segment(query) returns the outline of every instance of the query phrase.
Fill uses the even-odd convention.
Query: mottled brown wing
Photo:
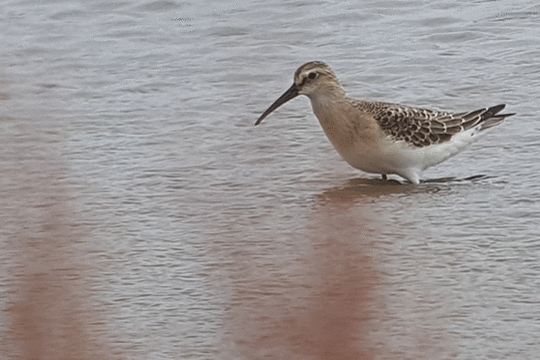
[[[514,114],[503,114],[497,115],[506,105],[500,105],[489,108],[485,108],[466,113],[454,113],[440,112],[387,103],[368,103],[371,105],[369,110],[381,127],[383,131],[396,140],[403,140],[417,147],[423,147],[448,141],[456,134],[474,127],[478,125],[482,125],[482,130],[499,124],[504,118]],[[365,108],[367,103],[360,105]]]

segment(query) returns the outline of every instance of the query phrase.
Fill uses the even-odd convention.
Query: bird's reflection
[[[255,358],[279,359],[290,358],[315,359],[375,359],[376,355],[370,343],[369,337],[376,327],[377,315],[381,310],[384,302],[374,290],[379,281],[379,270],[374,259],[374,240],[376,234],[374,221],[365,209],[357,204],[354,196],[340,196],[338,192],[347,190],[332,189],[322,193],[319,198],[326,199],[313,209],[304,228],[286,238],[275,239],[275,241],[296,242],[295,255],[274,250],[273,256],[278,264],[283,259],[291,259],[277,267],[267,266],[268,275],[257,275],[256,271],[243,272],[244,279],[237,287],[232,304],[231,312],[237,321],[234,338],[239,357],[248,359]],[[271,286],[272,278],[280,278],[285,280]],[[397,184],[382,186],[388,190],[402,186]],[[257,267],[253,264],[243,264],[242,268]],[[259,291],[249,291],[246,284]]]
[[[399,236],[394,238],[382,237],[381,232],[385,227],[384,218],[379,215],[380,203],[391,204],[397,199],[410,196],[425,200],[425,194],[449,191],[458,184],[468,184],[487,179],[483,174],[466,178],[433,178],[416,185],[405,184],[390,180],[358,178],[351,179],[341,185],[326,189],[316,196],[315,205],[300,216],[302,226],[295,227],[294,231],[272,232],[270,238],[261,237],[259,241],[271,243],[271,247],[240,242],[232,246],[234,262],[238,268],[231,276],[237,279],[233,287],[233,299],[230,305],[231,322],[229,328],[238,358],[256,358],[279,359],[288,358],[311,359],[366,359],[393,358],[402,350],[396,350],[388,333],[420,339],[417,350],[421,348],[428,359],[447,351],[444,343],[432,343],[433,335],[413,324],[408,329],[398,325],[405,314],[387,315],[387,302],[389,293],[387,271],[382,265],[399,259],[400,255],[388,251],[387,245],[400,242]],[[275,229],[283,226],[270,218],[267,223],[257,225],[264,229]],[[425,306],[420,300],[416,306]],[[260,231],[254,227],[250,231]]]
[[[413,185],[406,182],[402,182],[392,179],[385,180],[378,178],[354,178],[349,180],[343,185],[331,188],[319,195],[319,200],[324,202],[343,201],[348,201],[367,196],[372,197],[378,197],[397,194],[434,193],[444,189],[448,189],[453,185],[457,184],[470,183],[491,178],[486,175],[480,174],[464,178],[446,177],[426,179],[421,181],[420,185]]]

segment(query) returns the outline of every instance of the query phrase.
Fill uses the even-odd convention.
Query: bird
[[[347,96],[335,73],[325,62],[313,61],[304,64],[295,71],[293,85],[287,90],[256,120],[255,125],[259,125],[267,116],[284,104],[300,95],[309,97],[313,111],[330,142],[344,160],[353,167],[367,173],[378,174],[386,181],[391,174],[400,176],[413,184],[419,184],[422,172],[428,168],[436,165],[463,151],[484,132],[500,124],[515,113],[499,113],[505,108],[505,104],[487,107],[472,111],[457,113],[437,111],[397,104],[353,99]]]

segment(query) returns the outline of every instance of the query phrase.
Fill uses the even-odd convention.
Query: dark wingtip
[[[493,117],[504,118],[515,115],[517,113],[498,114],[501,111],[506,107],[506,104],[501,104],[499,105],[498,105],[488,108],[485,114],[485,115],[489,115],[489,117]]]
[[[515,113],[498,114],[505,108],[506,104],[499,104],[501,105],[494,106],[487,109],[482,116],[481,120],[482,124],[482,130],[486,130],[502,123],[506,118],[510,116],[515,115]]]
[[[497,114],[498,113],[503,110],[506,106],[506,104],[501,104],[499,105],[498,105],[488,108],[487,111],[488,112],[493,115]]]

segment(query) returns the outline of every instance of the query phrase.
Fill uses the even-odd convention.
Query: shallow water
[[[44,4],[32,0],[1,5],[0,138],[0,250],[0,331],[6,340],[1,349],[9,356],[56,358],[79,351],[80,358],[184,359],[435,359],[529,359],[539,354],[540,216],[537,150],[540,143],[538,113],[540,37],[539,6],[534,1],[416,2],[225,2],[221,1],[191,2],[142,1],[129,3],[83,2]],[[255,128],[252,123],[291,83],[295,68],[312,59],[330,63],[351,96],[459,112],[506,102],[508,111],[518,113],[475,143],[469,151],[425,172],[420,186],[385,182],[349,167],[332,148],[322,132],[306,98],[294,99]]]

